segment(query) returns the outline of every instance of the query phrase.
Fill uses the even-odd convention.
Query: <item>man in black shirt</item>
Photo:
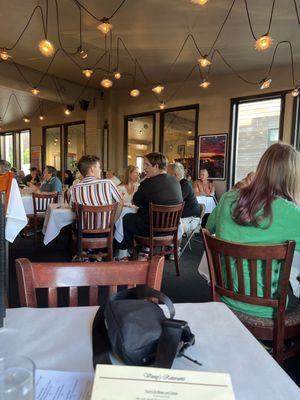
[[[161,205],[174,205],[182,202],[183,201],[181,189],[179,183],[175,177],[166,174],[167,160],[164,154],[157,152],[147,154],[144,158],[144,169],[147,175],[145,180],[140,185],[133,197],[133,204],[139,207],[136,214],[126,214],[123,219],[124,239],[119,246],[120,249],[127,249],[132,247],[133,237],[135,235],[142,235],[147,236],[149,233],[149,204],[150,202]]]

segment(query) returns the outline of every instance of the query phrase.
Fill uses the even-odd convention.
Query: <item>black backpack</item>
[[[121,291],[111,297],[104,307],[100,307],[95,316],[92,329],[93,341],[93,359],[94,367],[98,364],[111,364],[109,353],[110,351],[127,365],[144,366],[150,365],[163,368],[171,368],[174,358],[183,355],[185,349],[194,344],[195,339],[186,321],[174,319],[175,311],[173,304],[167,296],[160,292],[146,286],[140,286],[135,288]],[[162,309],[155,303],[146,299],[146,297],[158,299],[168,307],[170,318],[166,318]],[[192,361],[199,363],[185,356]]]

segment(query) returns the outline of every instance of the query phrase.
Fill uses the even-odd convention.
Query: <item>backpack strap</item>
[[[95,369],[97,364],[112,364],[110,358],[109,353],[111,348],[108,336],[104,318],[104,310],[105,306],[99,308],[94,318],[92,329],[92,336],[93,358],[93,365]]]

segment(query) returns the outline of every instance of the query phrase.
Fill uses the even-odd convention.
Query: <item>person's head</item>
[[[207,180],[209,175],[208,176],[208,171],[205,169],[201,169],[199,173],[199,178],[201,181],[205,181]]]
[[[64,174],[65,178],[68,178],[73,177],[72,171],[70,170],[65,170]]]
[[[174,176],[175,175],[174,166],[175,168],[175,163],[173,162],[169,163],[168,162],[167,169],[167,173],[170,175]]]
[[[17,175],[18,177],[23,178],[25,177],[25,174],[23,170],[19,170],[17,173]]]
[[[238,200],[232,215],[234,220],[241,225],[259,226],[260,219],[268,219],[270,224],[272,221],[272,214],[271,203],[278,197],[297,203],[300,201],[300,155],[292,146],[282,143],[276,143],[269,147],[262,156],[260,160],[253,180],[249,185],[241,189]],[[263,207],[263,212],[261,217],[257,216],[258,211]]]
[[[165,155],[159,152],[152,152],[144,156],[144,169],[148,177],[152,177],[160,174],[166,170],[167,164],[167,160]]]
[[[46,180],[48,180],[57,175],[57,169],[56,171],[55,167],[51,166],[46,166],[43,172],[43,178]]]
[[[114,174],[112,170],[107,170],[106,173],[106,179],[112,179],[114,176]]]
[[[174,173],[175,176],[178,181],[182,180],[184,178],[185,174],[184,166],[180,163],[179,162],[175,162],[173,167]]]
[[[78,168],[80,172],[83,177],[90,176],[100,179],[101,178],[101,174],[100,159],[99,157],[91,155],[86,155],[81,157],[78,163]]]
[[[139,178],[139,176],[138,167],[137,167],[133,165],[129,165],[126,170],[123,182],[124,185],[128,185],[130,183],[134,183],[138,182]]]
[[[17,169],[15,167],[11,167],[10,171],[14,173],[15,177],[17,173]]]
[[[31,167],[30,169],[30,173],[32,177],[36,177],[38,174],[38,169],[35,167]]]
[[[10,171],[11,167],[11,165],[8,161],[4,160],[0,160],[0,174],[2,174]]]

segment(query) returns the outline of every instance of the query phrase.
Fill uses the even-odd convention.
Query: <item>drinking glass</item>
[[[12,356],[10,357],[0,358],[0,400],[34,400],[35,386],[35,365],[31,359],[23,356]]]

